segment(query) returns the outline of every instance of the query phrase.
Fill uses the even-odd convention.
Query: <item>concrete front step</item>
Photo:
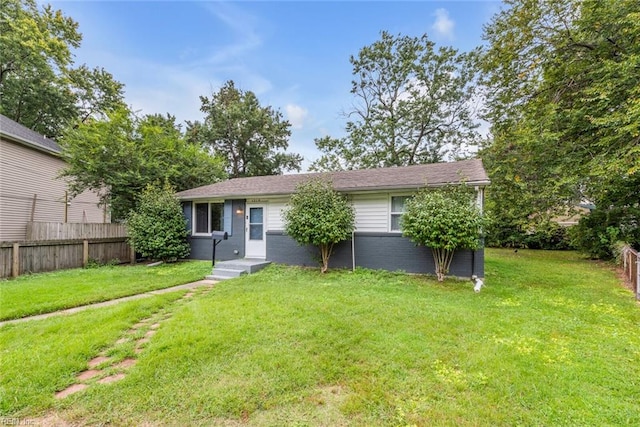
[[[214,267],[211,275],[206,277],[207,279],[216,280],[223,280],[236,277],[245,274],[251,274],[260,270],[270,264],[270,261],[266,261],[262,259],[254,259],[246,258],[237,260],[221,261],[217,262]]]
[[[254,259],[246,258],[242,259],[217,262],[214,269],[220,268],[229,269],[243,270],[250,274],[254,273],[264,268],[272,262],[259,259]]]
[[[211,276],[207,276],[208,279],[217,280],[221,280],[238,277],[239,277],[248,273],[245,270],[229,268],[222,268],[216,266],[213,270]]]

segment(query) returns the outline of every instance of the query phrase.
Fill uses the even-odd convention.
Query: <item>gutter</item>
[[[190,196],[188,195],[180,195],[176,197],[181,200],[208,200],[213,198],[230,199],[243,199],[255,197],[287,197],[294,193],[295,189],[289,192],[252,193],[240,194],[229,193],[231,194],[210,194],[206,195],[200,194]],[[400,190],[411,191],[423,189],[425,185],[412,184],[407,185],[403,185],[376,187],[360,187],[338,188],[335,190],[339,192],[355,194],[361,193],[365,194],[391,190]],[[468,181],[464,183],[469,187],[474,186],[484,187],[490,184],[490,180],[481,180],[477,181]],[[428,185],[426,187],[441,187],[452,184],[456,184],[456,182],[447,182]]]

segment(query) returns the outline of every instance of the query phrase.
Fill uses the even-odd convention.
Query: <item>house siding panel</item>
[[[408,239],[397,233],[361,233],[355,234],[355,262],[357,267],[395,271],[402,271],[410,273],[435,274],[434,261],[430,250],[422,246],[416,246]],[[316,248],[308,246],[303,248],[291,238],[279,232],[267,232],[267,259],[274,262],[290,265],[318,266],[319,255]],[[456,253],[452,262],[449,275],[459,277],[469,277],[473,274],[484,277],[484,250],[474,251],[464,250]],[[352,268],[352,248],[350,240],[336,246],[330,262],[330,268]]]
[[[226,241],[221,241],[216,248],[216,259],[221,260],[229,260],[243,258],[245,253],[245,231],[244,222],[245,200],[233,200],[232,205],[233,209],[232,226],[232,233]],[[213,243],[211,237],[207,236],[190,236],[188,239],[191,246],[191,250],[190,259],[211,260]],[[238,251],[237,255],[234,251]]]
[[[284,230],[284,222],[282,217],[282,213],[286,206],[289,200],[287,199],[280,199],[276,200],[269,200],[268,204],[267,215],[267,230]]]
[[[34,194],[37,194],[34,215],[34,221],[64,222],[66,183],[57,177],[61,169],[65,167],[65,162],[54,156],[0,138],[0,241],[23,240],[26,234],[26,224],[31,218]],[[98,205],[98,198],[94,193],[86,192],[71,200],[68,210],[67,222],[82,222],[84,217],[89,222],[103,222],[104,212]]]
[[[388,231],[389,212],[389,199],[387,193],[380,193],[369,195],[357,194],[350,197],[354,207],[355,215],[355,225],[357,231],[370,232],[384,232]]]

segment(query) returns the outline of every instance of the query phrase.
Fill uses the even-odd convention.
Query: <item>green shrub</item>
[[[567,227],[562,226],[555,222],[551,221],[547,221],[537,225],[536,227],[524,235],[522,240],[523,244],[522,246],[531,249],[556,250],[567,250],[572,248]]]
[[[625,241],[637,250],[640,246],[640,238],[639,209],[613,207],[609,209],[595,209],[588,215],[582,217],[578,224],[571,231],[571,242],[577,249],[593,258],[606,259],[612,259],[615,255],[614,250],[617,242]]]
[[[474,199],[472,192],[464,185],[458,185],[434,189],[426,188],[407,201],[405,212],[402,217],[401,224],[403,235],[408,237],[417,244],[423,245],[431,249],[434,257],[437,277],[439,281],[444,280],[456,250],[463,249],[477,249],[480,245],[481,232],[484,226],[485,221]]]
[[[176,199],[173,188],[166,182],[162,188],[158,185],[148,185],[140,196],[136,210],[130,213],[127,223],[130,244],[145,257],[166,262],[172,262],[188,256],[190,252],[190,247],[187,241],[188,233],[180,202]]]
[[[327,271],[329,260],[335,244],[349,239],[354,228],[355,216],[353,208],[344,197],[334,190],[331,182],[315,179],[304,182],[297,186],[296,193],[292,195],[288,208],[282,213],[285,224],[285,232],[300,244],[318,246],[320,253],[323,273]]]

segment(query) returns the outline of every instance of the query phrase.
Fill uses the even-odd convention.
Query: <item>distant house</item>
[[[104,209],[98,205],[98,195],[87,191],[72,199],[68,194],[66,183],[57,177],[66,164],[60,157],[61,149],[56,142],[15,122],[0,114],[0,241],[24,240],[26,236],[26,226],[28,221],[59,222],[108,222],[109,218]]]
[[[212,250],[211,231],[216,230],[228,231],[229,239],[217,246],[216,259],[231,260],[239,258],[254,258],[292,265],[317,266],[317,255],[312,248],[302,248],[291,238],[284,234],[282,212],[298,184],[313,177],[322,177],[331,180],[335,189],[346,195],[355,208],[356,229],[352,239],[337,246],[329,266],[349,268],[355,266],[375,269],[396,270],[417,273],[434,273],[431,251],[423,247],[418,247],[401,233],[399,222],[407,198],[426,185],[433,186],[463,182],[476,190],[478,206],[482,207],[484,188],[490,182],[480,159],[457,162],[364,170],[343,171],[319,174],[301,174],[238,178],[180,192],[177,197],[182,200],[184,213],[190,231],[191,257],[198,259],[211,259]],[[473,251],[462,251],[454,256],[450,274],[460,277],[484,276],[484,249]]]

